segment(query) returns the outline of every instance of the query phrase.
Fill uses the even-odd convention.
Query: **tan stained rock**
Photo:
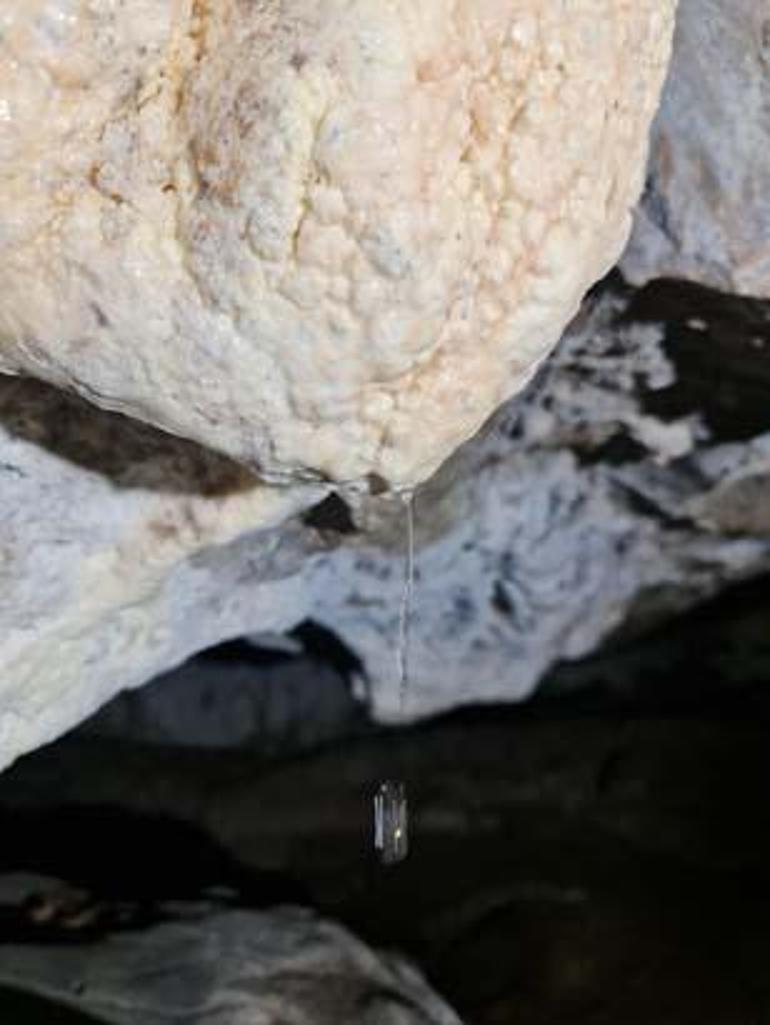
[[[228,454],[277,482],[323,478],[359,483],[374,473],[399,487],[425,478],[508,397],[521,389],[562,333],[586,290],[613,265],[625,243],[644,174],[648,134],[669,58],[675,0],[272,0],[138,0],[126,5],[75,0],[5,0],[0,13],[0,369],[33,375]]]

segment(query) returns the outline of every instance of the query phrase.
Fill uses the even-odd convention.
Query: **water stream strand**
[[[401,719],[405,718],[408,693],[411,624],[415,574],[414,505],[413,494],[409,491],[404,497],[406,512],[407,538],[407,551],[405,563],[404,582],[401,601],[397,650],[397,662],[399,686],[399,711]]]
[[[409,851],[409,820],[407,794],[404,782],[391,780],[380,784],[374,799],[374,844],[383,864],[393,865],[405,860]],[[396,650],[399,691],[399,710],[401,719],[405,719],[409,678],[409,650],[415,570],[414,513],[413,494],[409,492],[404,495],[407,529],[407,551],[399,620],[399,632]]]

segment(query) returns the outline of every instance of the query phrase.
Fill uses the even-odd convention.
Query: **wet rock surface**
[[[508,406],[416,496],[418,559],[412,658],[414,679],[405,713],[412,720],[469,703],[519,700],[530,695],[555,661],[586,656],[618,630],[634,630],[663,619],[770,567],[770,525],[765,514],[770,468],[770,434],[766,411],[770,318],[768,303],[722,295],[695,285],[660,281],[636,292],[615,275],[596,291],[529,393]],[[393,653],[403,578],[404,504],[382,495],[357,504],[319,488],[276,495],[221,458],[25,381],[0,384],[0,765],[72,727],[121,690],[135,688],[199,651],[238,635],[291,630],[302,624],[334,634],[352,659],[351,684],[377,721],[399,717],[399,695]],[[150,732],[169,736],[160,696],[134,712]],[[282,718],[279,673],[272,707],[255,707],[241,689],[246,719]],[[291,690],[292,668],[282,681]]]

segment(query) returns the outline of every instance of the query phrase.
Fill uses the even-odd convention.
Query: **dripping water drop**
[[[403,861],[409,853],[409,825],[407,793],[403,782],[391,780],[380,784],[374,799],[374,845],[382,863],[389,866]],[[410,636],[414,585],[414,508],[413,493],[404,494],[407,539],[404,578],[400,607],[398,639],[396,649],[396,659],[398,675],[399,714],[401,719],[405,717],[408,697]]]

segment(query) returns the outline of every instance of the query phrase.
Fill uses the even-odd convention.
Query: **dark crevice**
[[[257,866],[246,867],[198,826],[165,815],[149,814],[103,804],[66,804],[44,808],[0,806],[0,827],[4,840],[0,858],[0,874],[27,873],[60,880],[65,888],[51,898],[51,915],[35,919],[33,904],[14,910],[0,905],[0,943],[89,943],[112,932],[146,928],[165,919],[164,902],[210,900],[225,906],[265,908],[288,903],[313,904],[309,891],[287,873]],[[81,902],[71,913],[76,894]]]
[[[768,398],[770,391],[770,301],[738,297],[688,282],[665,279],[657,281],[634,293],[622,320],[629,323],[663,323],[665,327],[664,349],[676,372],[676,382],[664,389],[643,391],[641,397],[644,410],[664,420],[672,420],[691,414],[698,414],[721,442],[748,440],[770,429]]]
[[[681,530],[690,531],[693,527],[693,521],[691,517],[673,515],[659,503],[629,482],[615,479],[613,485],[626,506],[628,510],[646,519],[655,519],[662,529],[673,531]]]
[[[600,464],[617,467],[642,462],[649,458],[649,450],[632,436],[626,428],[621,428],[604,442],[590,448],[572,445],[572,450],[580,465],[588,467]]]
[[[195,660],[204,663],[221,664],[222,666],[246,664],[252,665],[256,668],[284,664],[296,658],[296,654],[275,648],[262,647],[249,641],[239,639],[216,645],[203,651],[195,656]]]
[[[301,642],[306,653],[317,661],[327,664],[347,678],[364,672],[364,665],[358,655],[332,630],[316,621],[307,619],[289,634]]]
[[[0,428],[12,437],[32,444],[79,468],[106,478],[116,487],[203,497],[222,497],[250,489],[257,483],[255,476],[243,466],[220,454],[119,413],[106,411],[74,395],[42,382],[21,378],[0,376]]]
[[[513,602],[505,585],[501,580],[497,580],[494,586],[492,600],[492,605],[495,610],[505,617],[512,617],[515,611]]]
[[[345,535],[357,533],[358,529],[353,518],[352,511],[347,502],[337,493],[332,493],[321,502],[304,514],[302,521],[305,525],[321,532],[327,532]]]
[[[65,1007],[39,995],[29,993],[5,986],[0,986],[0,1006],[3,1012],[3,1020],[10,1025],[106,1025],[105,1019],[97,1018],[78,1010]]]

